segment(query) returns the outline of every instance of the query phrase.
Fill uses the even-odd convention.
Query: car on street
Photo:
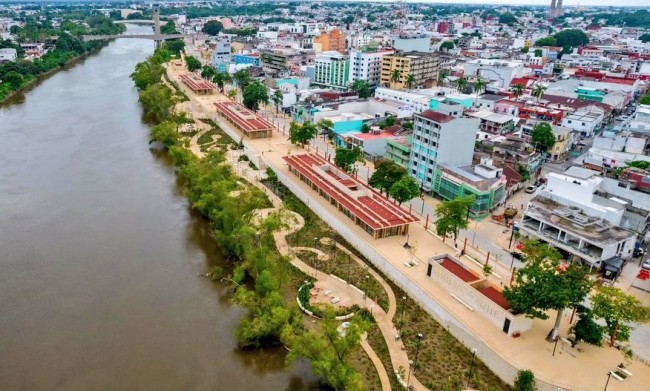
[[[642,268],[646,270],[650,270],[650,260],[647,261],[642,264]]]
[[[529,185],[531,186],[526,187],[525,192],[529,194],[531,194],[535,192],[537,188],[537,187],[533,185]]]
[[[511,254],[513,257],[514,258],[521,261],[525,261],[525,256],[523,253],[515,251],[512,251]]]

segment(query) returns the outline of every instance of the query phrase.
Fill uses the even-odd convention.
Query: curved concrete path
[[[203,158],[205,155],[205,153],[201,151],[200,146],[198,143],[199,138],[209,131],[211,129],[203,129],[193,136],[190,140],[190,148],[191,152],[199,158]]]

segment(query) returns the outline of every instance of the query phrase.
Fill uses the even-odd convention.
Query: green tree
[[[387,194],[394,184],[404,177],[407,173],[406,169],[389,159],[382,158],[376,160],[374,163],[375,170],[367,183],[372,187],[379,189],[380,193],[386,192]]]
[[[440,86],[444,85],[449,75],[449,74],[447,71],[443,70],[438,72],[437,83],[438,86]]]
[[[524,47],[521,49],[521,53],[525,54],[529,52],[529,47]]]
[[[147,116],[156,121],[157,122],[162,122],[169,118],[170,118],[174,101],[170,91],[167,87],[159,83],[148,86],[148,87],[139,93],[139,101],[142,105]]]
[[[160,30],[162,34],[179,34],[179,33],[176,28],[175,23],[173,20],[168,20],[165,24],[160,26]]]
[[[641,42],[646,43],[650,42],[650,33],[645,33],[638,38]]]
[[[180,53],[184,50],[185,46],[185,44],[184,40],[180,39],[173,39],[175,40],[170,40],[165,42],[165,47],[172,53],[177,56],[180,56]]]
[[[243,92],[246,87],[251,83],[253,79],[250,73],[247,69],[240,69],[233,74],[232,78],[237,84],[241,91]]]
[[[525,88],[523,84],[519,83],[518,83],[511,87],[512,92],[515,97],[515,100],[518,100],[523,94],[524,88]]]
[[[589,344],[597,346],[601,346],[602,344],[603,331],[601,326],[594,321],[592,311],[588,308],[579,304],[576,308],[578,315],[578,320],[572,328],[575,338],[572,344],[573,347],[581,341],[583,341]]]
[[[365,80],[356,80],[350,85],[350,89],[358,94],[360,98],[365,99],[370,97],[372,93],[369,83]]]
[[[362,334],[368,330],[368,324],[355,317],[348,327],[341,333],[337,330],[338,322],[329,319],[324,321],[322,327],[322,333],[315,333],[311,332],[287,338],[289,349],[287,361],[290,366],[297,360],[304,358],[308,359],[314,373],[322,378],[325,383],[335,390],[362,391],[364,387],[358,373],[354,370],[349,361],[350,356],[359,346]]]
[[[203,28],[203,32],[207,35],[215,36],[219,34],[223,29],[223,25],[222,23],[218,21],[212,20],[204,24]]]
[[[531,370],[519,370],[515,379],[514,385],[513,387],[514,391],[537,391],[534,374]]]
[[[441,236],[444,237],[449,234],[453,234],[455,245],[460,229],[466,229],[468,225],[467,217],[474,200],[474,196],[465,196],[441,202],[436,208],[436,215],[438,219],[436,222],[436,233]]]
[[[640,98],[639,103],[642,104],[646,105],[650,105],[650,93],[647,94]]]
[[[23,80],[23,76],[19,73],[15,71],[10,71],[3,76],[1,82],[9,84],[14,90],[16,90],[22,86]]]
[[[307,143],[317,135],[318,129],[315,125],[310,122],[306,122],[302,124],[291,122],[289,130],[289,140],[294,144],[300,144],[304,147]]]
[[[527,182],[529,179],[530,181],[530,173],[526,166],[522,165],[523,164],[518,164],[517,167],[517,171],[518,173],[521,177],[522,182]]]
[[[271,98],[276,108],[276,112],[278,112],[279,114],[280,106],[283,102],[283,96],[282,91],[278,90],[275,90],[272,95]]]
[[[321,134],[329,134],[333,131],[334,125],[333,121],[324,118],[319,120],[316,124],[316,126]]]
[[[208,80],[212,80],[214,77],[216,73],[215,68],[210,65],[204,65],[201,70],[201,75],[204,79]]]
[[[536,147],[543,152],[545,152],[552,148],[556,141],[555,135],[553,133],[552,128],[550,124],[546,122],[541,122],[534,126],[532,133],[531,140]]]
[[[186,61],[187,69],[191,72],[198,70],[202,68],[202,64],[199,60],[192,56],[186,56]]]
[[[143,90],[152,84],[159,83],[161,79],[164,72],[164,68],[159,64],[155,62],[151,61],[144,61],[136,65],[134,72],[130,76],[139,90]]]
[[[458,77],[455,82],[457,89],[459,92],[463,92],[465,87],[467,86],[467,79],[463,77]]]
[[[364,162],[362,150],[357,147],[349,148],[341,147],[337,147],[335,151],[335,155],[334,160],[335,165],[344,171],[348,173],[352,173],[356,171],[355,164],[357,162]]]
[[[440,46],[440,51],[448,52],[449,51],[454,49],[455,47],[454,43],[451,41],[444,41]]]
[[[543,47],[548,46],[554,47],[558,45],[557,41],[554,36],[547,36],[549,37],[542,38],[538,40],[535,42],[535,46]]]
[[[610,337],[610,346],[612,346],[616,340],[627,341],[632,329],[632,324],[644,323],[650,319],[650,309],[642,304],[636,297],[626,294],[618,288],[609,286],[601,286],[596,293],[591,298],[593,315],[604,320],[606,324],[603,328],[605,333]]]
[[[371,128],[367,123],[363,123],[360,130],[361,130],[362,133],[369,133],[371,129]]]
[[[259,110],[260,104],[267,104],[269,100],[268,90],[266,86],[257,81],[253,81],[244,89],[243,96],[243,102],[244,106],[256,112]]]
[[[542,49],[535,49],[534,53],[534,57],[542,57],[543,53]]]
[[[580,29],[567,29],[554,34],[553,38],[554,37],[557,43],[557,46],[567,46],[576,47],[585,45],[589,43],[589,39],[586,33]]]
[[[541,84],[536,84],[533,89],[532,94],[535,98],[536,97],[538,102],[543,97],[544,93],[547,89],[548,88]]]
[[[409,74],[407,77],[405,82],[408,89],[411,89],[416,85],[417,81],[414,75],[413,74]]]
[[[397,69],[394,69],[391,74],[390,78],[390,82],[395,84],[400,82],[402,75],[402,74],[401,70]]]
[[[511,26],[517,23],[517,19],[515,15],[511,13],[507,12],[500,15],[499,16],[499,23],[502,24],[506,24]]]
[[[417,197],[420,193],[420,189],[419,185],[414,178],[405,175],[391,186],[389,192],[391,197],[393,197],[398,203],[401,207],[401,204],[410,200]]]
[[[232,78],[228,72],[216,72],[212,79],[214,82],[219,88],[223,94],[224,90],[225,84],[230,83],[232,82]]]
[[[167,149],[177,144],[179,136],[176,128],[176,124],[172,122],[168,121],[164,121],[152,127],[150,132],[151,136],[150,144],[156,141],[161,143]]]
[[[513,310],[530,318],[549,319],[548,310],[558,311],[554,326],[549,335],[553,341],[557,338],[563,311],[569,307],[574,307],[581,303],[587,295],[591,287],[591,283],[587,277],[587,271],[576,264],[564,265],[560,263],[561,255],[557,249],[545,243],[541,243],[535,240],[527,240],[522,251],[526,256],[527,262],[525,266],[518,271],[514,284],[504,290],[504,295]]]

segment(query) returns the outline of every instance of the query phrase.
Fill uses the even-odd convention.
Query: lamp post
[[[417,336],[416,353],[413,361],[409,360],[409,373],[407,379],[407,390],[411,389],[410,388],[410,381],[411,373],[415,371],[417,363],[417,359],[421,342],[423,338],[423,334],[418,332]]]
[[[403,321],[405,309],[406,301],[407,297],[405,296],[403,296],[402,299],[402,309],[401,314],[400,321]]]
[[[612,372],[610,370],[607,375],[608,375],[606,384],[604,390],[605,391],[607,390],[608,384],[610,380]]]
[[[471,350],[472,354],[472,359],[468,373],[467,380],[466,389],[469,389],[469,386],[473,369],[474,364],[477,351],[476,347]]]

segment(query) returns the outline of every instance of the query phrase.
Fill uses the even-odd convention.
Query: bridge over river
[[[182,38],[185,36],[182,34],[123,34],[121,35],[82,35],[82,40],[85,41],[106,40],[110,39],[123,38],[148,39],[158,42],[166,40]]]

